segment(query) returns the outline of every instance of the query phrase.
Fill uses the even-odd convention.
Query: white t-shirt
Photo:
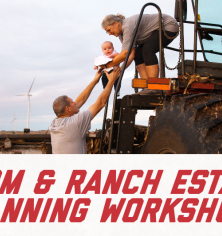
[[[59,118],[55,118],[52,122],[50,128],[51,139],[52,151],[53,154],[86,154],[86,136],[87,132],[91,127],[91,111],[88,109],[86,110],[78,113],[73,116],[69,117]]]

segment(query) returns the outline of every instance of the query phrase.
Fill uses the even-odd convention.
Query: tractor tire
[[[194,94],[192,95],[176,95],[164,100],[163,106],[157,108],[155,118],[151,121],[146,141],[143,147],[143,153],[154,154],[217,154],[222,152],[222,96],[214,94]]]

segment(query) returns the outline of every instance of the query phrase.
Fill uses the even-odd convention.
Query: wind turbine
[[[28,98],[28,106],[27,121],[27,129],[29,129],[29,117],[30,103],[30,96],[32,96],[30,93],[32,87],[36,78],[37,77],[35,77],[27,94],[17,95],[15,96],[27,96]]]
[[[17,119],[14,111],[14,118],[11,123],[12,124],[14,120],[15,122],[15,130],[13,131],[16,131],[16,119]]]

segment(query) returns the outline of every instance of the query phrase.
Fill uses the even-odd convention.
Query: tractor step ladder
[[[145,109],[146,110],[152,110],[158,105],[162,105],[161,101],[162,101],[163,97],[159,94],[147,95],[132,94],[134,95],[127,95],[120,99],[116,100],[114,116],[113,127],[113,133],[111,145],[110,149],[112,154],[132,154],[134,141],[135,123],[135,118],[138,109],[141,110]],[[101,138],[103,138],[103,134],[102,136]]]
[[[135,116],[137,113],[137,109],[131,106],[129,106],[128,101],[128,97],[130,96],[126,96],[122,99],[117,99],[116,101],[114,117],[113,128],[113,133],[111,145],[111,154],[131,154],[132,152],[133,145],[134,141],[134,134]],[[100,153],[102,153],[102,149],[104,136],[104,131],[101,136],[100,151]],[[103,123],[103,127],[105,127],[106,119],[104,119]]]
[[[114,121],[113,132],[113,138],[111,144],[111,153],[114,154],[131,154],[134,141],[134,134],[135,116],[137,113],[137,109],[127,105],[128,96],[126,96],[121,99],[117,99],[117,103],[115,107]]]

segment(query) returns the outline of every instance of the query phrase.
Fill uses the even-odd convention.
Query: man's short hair
[[[54,100],[53,105],[53,109],[57,117],[59,117],[63,115],[64,115],[66,106],[70,106],[70,102],[68,100],[68,96],[64,95],[62,96],[60,96]]]

